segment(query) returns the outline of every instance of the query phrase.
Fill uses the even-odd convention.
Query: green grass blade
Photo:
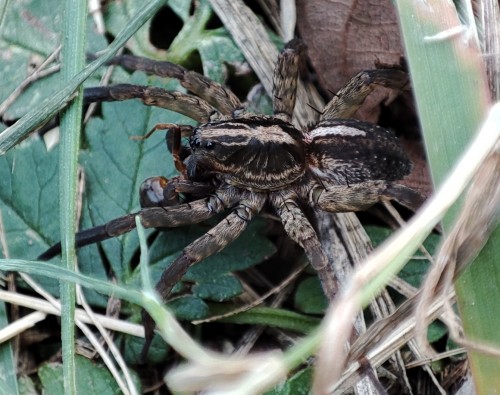
[[[467,145],[478,128],[489,106],[489,96],[481,56],[467,27],[461,25],[452,2],[417,2],[406,0],[397,0],[402,29],[430,166],[434,183],[439,186],[447,172]],[[500,269],[497,264],[500,256],[500,230],[496,230],[479,256],[456,283],[457,297],[463,324],[468,338],[499,346],[498,329],[500,325]],[[469,356],[478,393],[485,393],[494,388],[500,388],[500,360],[470,351]],[[449,230],[460,208],[456,204],[442,222],[444,229]]]
[[[4,372],[0,376],[0,395],[15,395],[19,393],[16,374],[17,364],[13,354],[11,343],[12,342],[8,341],[0,344],[0,372]],[[7,310],[4,302],[0,302],[0,329],[5,327],[9,324]]]
[[[62,282],[72,282],[96,291],[106,295],[111,295],[129,302],[142,306],[144,297],[142,293],[129,287],[127,288],[120,286],[106,280],[100,280],[83,275],[67,269],[53,263],[38,261],[31,261],[19,259],[0,259],[0,270],[11,271],[17,271],[33,275],[45,276],[56,279]]]
[[[63,264],[68,270],[76,271],[76,257],[74,229],[76,229],[76,203],[77,175],[79,144],[82,124],[83,91],[81,85],[77,91],[78,95],[61,114],[59,158],[60,214],[61,243],[62,249],[61,255]],[[87,14],[87,0],[66,0],[65,5],[61,72],[63,82],[68,82],[85,67],[85,61],[86,26]],[[61,330],[64,388],[66,394],[76,394],[75,339],[75,313],[76,291],[74,283],[60,282],[61,310]]]

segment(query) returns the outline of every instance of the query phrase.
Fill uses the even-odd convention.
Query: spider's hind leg
[[[318,188],[313,191],[311,198],[314,203],[313,205],[325,211],[337,213],[342,212],[363,211],[383,200],[394,200],[413,211],[416,211],[423,203],[425,199],[417,192],[403,185],[382,180],[371,180],[351,185],[328,185],[327,189]]]
[[[273,79],[273,111],[275,116],[289,122],[292,120],[293,113],[296,99],[297,83],[299,71],[299,64],[300,58],[305,46],[300,40],[294,39],[287,43],[283,50],[280,53],[275,67]]]
[[[339,118],[350,119],[363,103],[367,96],[373,91],[376,86],[381,86],[397,90],[403,89],[408,83],[408,76],[405,72],[395,69],[376,69],[374,70],[362,71],[352,78],[345,87],[338,91],[332,99],[324,108],[320,117],[320,121]]]

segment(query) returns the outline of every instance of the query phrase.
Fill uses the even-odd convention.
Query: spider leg
[[[125,84],[111,86],[88,88],[84,89],[84,99],[86,103],[108,101],[122,101],[136,98],[142,100],[146,105],[159,107],[171,110],[189,117],[201,123],[206,123],[220,115],[208,102],[193,95],[175,91],[169,91],[162,88]]]
[[[332,212],[344,212],[361,211],[365,210],[384,199],[390,200],[392,199],[412,210],[415,211],[419,208],[425,199],[415,191],[402,185],[390,183],[380,180],[375,181],[368,181],[356,184],[346,185],[330,185],[319,188],[316,188],[311,191],[311,200],[315,206],[325,211]]]
[[[280,193],[275,193],[270,198],[272,204],[280,218],[287,234],[304,249],[311,265],[318,273],[324,291],[326,296],[331,300],[337,294],[338,286],[335,275],[332,271],[322,247],[315,231],[307,218],[292,196],[284,196]]]
[[[229,244],[239,237],[253,217],[256,214],[262,209],[266,199],[265,195],[253,193],[246,193],[246,195],[225,219],[220,222],[209,231],[188,245],[176,259],[166,268],[156,286],[156,290],[164,301],[170,293],[174,285],[179,282],[190,267],[209,256],[222,250]],[[153,332],[155,324],[149,315],[143,311],[143,324],[145,328],[146,340],[143,348],[142,355],[143,361],[148,349],[153,336]]]
[[[147,228],[165,228],[176,227],[198,223],[208,219],[234,205],[238,200],[237,192],[232,188],[217,190],[214,194],[204,199],[196,200],[192,202],[170,207],[147,207],[136,213],[117,218],[103,225],[81,231],[76,234],[76,244],[77,248],[119,236],[130,231],[135,228],[135,216],[140,215],[143,226]],[[61,253],[61,243],[59,242],[48,249],[37,258],[40,260],[48,260]]]
[[[352,78],[345,87],[340,90],[324,108],[320,117],[320,121],[337,118],[350,119],[363,103],[365,99],[373,90],[377,85],[399,90],[404,88],[408,83],[408,78],[407,74],[399,70],[393,69],[374,69],[376,70],[362,71]]]
[[[275,67],[273,79],[273,110],[275,116],[286,121],[291,122],[296,100],[297,82],[299,71],[300,54],[303,50],[305,46],[300,40],[294,39],[286,44],[284,48],[280,53]]]
[[[151,207],[166,207],[178,205],[182,202],[180,194],[185,194],[190,195],[190,200],[194,200],[193,197],[197,199],[207,196],[215,192],[215,185],[208,183],[193,182],[180,177],[175,177],[171,179],[161,176],[150,177],[141,183],[139,195],[140,197],[140,204],[142,208]]]
[[[165,270],[157,284],[156,289],[163,299],[168,296],[173,286],[178,283],[189,267],[199,262],[209,256],[222,250],[229,244],[238,238],[246,228],[249,222],[262,208],[265,201],[264,195],[251,193],[248,193],[246,199],[240,201],[238,205],[234,207],[229,215],[215,226],[209,231],[184,248],[180,256],[175,259],[169,267]]]
[[[139,70],[162,77],[176,78],[180,81],[181,85],[191,92],[203,99],[224,115],[233,116],[235,112],[243,108],[242,104],[235,94],[220,84],[196,72],[188,70],[176,64],[166,61],[156,61],[141,57],[127,55],[124,55],[113,58],[110,62],[112,64],[117,64],[129,70]]]

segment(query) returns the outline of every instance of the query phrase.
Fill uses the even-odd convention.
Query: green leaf
[[[267,395],[308,395],[312,386],[313,370],[310,366],[302,370],[301,370],[294,375],[284,383],[275,387],[274,389],[265,393]]]
[[[18,380],[19,392],[20,395],[38,395],[38,390],[37,392],[35,384],[33,381],[29,376],[23,375],[21,376],[20,376]]]
[[[311,276],[302,281],[298,286],[296,291],[294,304],[297,309],[307,314],[323,314],[325,310],[328,306],[328,302],[324,295],[321,285],[317,276]]]
[[[78,373],[76,378],[77,392],[88,395],[113,395],[121,393],[117,384],[107,369],[102,365],[94,363],[86,358],[77,355],[75,358],[76,368]],[[62,365],[58,363],[56,364],[46,364],[41,366],[38,372],[39,377],[41,381],[43,392],[48,395],[64,394],[63,381],[63,375]]]
[[[201,40],[198,41],[197,49],[200,55],[202,62],[204,74],[216,81],[221,82],[225,81],[227,78],[227,64],[236,64],[244,62],[244,58],[240,51],[231,38],[225,30],[219,29],[216,31],[206,32]]]
[[[206,303],[201,299],[195,296],[187,295],[172,300],[168,303],[168,307],[173,311],[176,317],[180,320],[186,320],[188,321],[205,318],[209,313],[209,309]]]
[[[29,0],[25,1],[10,1],[0,35],[0,52],[4,54],[0,59],[0,103],[17,88],[33,68],[33,64],[39,64],[60,45],[61,25],[63,9],[59,0],[48,0],[44,1]],[[39,80],[30,85],[13,104],[9,107],[4,116],[5,120],[16,120],[25,114],[44,98],[52,94],[59,85],[60,75],[56,73]],[[105,38],[97,33],[91,16],[89,16],[87,29],[88,39],[87,53],[95,53],[105,48],[106,44]],[[87,84],[96,85],[101,77],[94,76]]]
[[[243,290],[243,289],[238,279],[233,274],[224,274],[219,276],[209,277],[203,279],[199,279],[196,285],[192,289],[193,294],[205,300],[218,301],[220,302],[228,300],[235,296],[239,295]]]
[[[0,210],[3,222],[8,255],[6,251],[1,251],[0,258],[13,257],[27,259],[34,259],[51,245],[59,240],[58,207],[58,149],[47,152],[44,143],[34,136],[0,158]],[[95,278],[105,279],[107,276],[100,259],[95,259],[98,255],[96,246],[91,246],[79,252],[80,263],[86,262],[79,268],[83,273],[90,274]],[[53,278],[42,276],[36,276],[37,281],[56,297],[59,291],[57,282]],[[97,303],[101,306],[105,305],[105,298],[95,292],[86,290],[86,295],[91,303]],[[85,257],[93,259],[81,259]]]
[[[436,342],[441,339],[448,333],[448,329],[447,328],[442,322],[438,321],[434,321],[429,325],[428,329],[427,338],[430,343],[432,343]]]
[[[47,153],[43,142],[36,138],[32,138],[0,158],[0,209],[2,213],[6,239],[10,257],[34,258],[42,252],[57,240],[58,226],[58,202],[56,197],[58,193],[57,165],[57,149]],[[4,251],[1,257],[7,257]]]
[[[140,0],[124,0],[110,2],[103,8],[105,25],[108,32],[114,36],[118,34],[128,23],[131,18],[144,7],[144,1]],[[142,26],[142,27],[131,39],[127,41],[126,48],[130,50],[134,55],[158,59],[159,55],[165,51],[159,51],[150,43],[149,34],[151,19]]]
[[[185,22],[189,17],[191,12],[192,2],[187,1],[183,0],[171,0],[168,2],[168,6]]]
[[[140,356],[146,339],[135,336],[127,335],[123,336],[122,349],[123,356],[126,362],[130,365],[136,365],[138,362],[138,356]],[[146,362],[151,365],[152,365],[164,362],[167,358],[170,348],[161,337],[161,336],[155,333],[149,349]]]
[[[219,253],[204,260],[203,264],[193,266],[188,272],[185,278],[194,281],[202,281],[208,277],[221,275],[227,273],[246,269],[254,265],[263,261],[275,252],[275,247],[263,234],[264,221],[255,218],[249,225],[245,232],[235,241]]]

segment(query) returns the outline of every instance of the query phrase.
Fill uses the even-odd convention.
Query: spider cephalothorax
[[[186,161],[189,176],[195,180],[197,169],[211,174],[232,185],[251,190],[260,191],[269,191],[281,189],[292,183],[304,174],[306,153],[303,135],[292,124],[272,117],[258,116],[253,115],[231,120],[208,123],[194,129],[190,139],[191,154]]]
[[[409,173],[411,165],[395,137],[388,131],[372,124],[349,119],[376,84],[400,90],[407,82],[406,74],[396,70],[386,69],[360,72],[327,105],[321,113],[320,120],[307,130],[300,130],[291,123],[298,75],[298,43],[292,40],[280,54],[275,70],[273,100],[274,116],[247,114],[236,96],[229,90],[203,76],[167,62],[157,62],[127,57],[118,60],[136,68],[180,79],[181,84],[198,96],[148,87],[124,85],[86,92],[92,99],[109,100],[142,99],[146,104],[162,106],[187,115],[201,123],[198,127],[168,124],[157,126],[168,130],[167,141],[181,176],[170,180],[159,177],[148,179],[141,188],[141,201],[144,207],[141,211],[111,221],[104,225],[77,234],[78,245],[84,245],[128,232],[135,227],[135,217],[139,216],[144,227],[176,227],[200,222],[227,210],[231,212],[212,229],[186,247],[165,271],[157,284],[157,290],[164,298],[169,294],[173,285],[180,280],[190,266],[219,251],[241,234],[249,222],[267,203],[278,215],[288,235],[304,249],[313,267],[321,273],[327,265],[327,260],[313,227],[303,211],[304,207],[332,212],[342,212],[363,210],[384,199],[393,199],[413,209],[421,203],[421,195],[395,182]],[[326,294],[331,298],[336,292],[335,281],[322,281]],[[48,258],[59,252],[60,246],[55,246],[41,256]],[[181,135],[189,135],[189,146],[181,146]],[[188,196],[188,203],[179,203],[179,193]]]

